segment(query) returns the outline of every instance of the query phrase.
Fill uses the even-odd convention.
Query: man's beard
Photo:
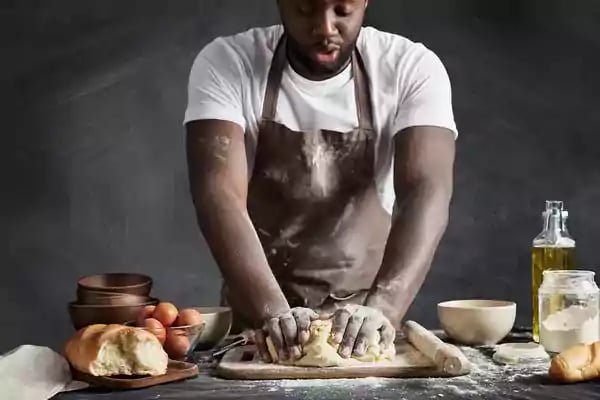
[[[305,53],[302,48],[292,37],[288,36],[288,48],[291,50],[296,62],[300,64],[304,70],[314,77],[330,77],[335,75],[345,68],[349,63],[356,44],[356,40],[352,42],[350,46],[341,49],[336,61],[332,63],[324,64],[318,62]]]

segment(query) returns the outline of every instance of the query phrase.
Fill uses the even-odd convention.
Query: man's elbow
[[[213,213],[217,210],[240,210],[245,209],[245,199],[230,185],[219,181],[215,179],[210,179],[200,183],[195,183],[190,186],[190,192],[195,209],[199,216]]]
[[[399,207],[406,210],[411,209],[420,208],[436,222],[442,230],[446,229],[449,219],[450,205],[453,194],[453,189],[451,180],[430,179],[421,179],[410,182],[406,182],[396,187],[400,187],[396,195],[399,200]]]
[[[426,213],[431,217],[431,223],[435,224],[439,234],[444,234],[449,222],[450,206],[453,191],[444,185],[436,185],[434,186],[428,187],[427,192],[423,197],[424,206],[427,210]]]

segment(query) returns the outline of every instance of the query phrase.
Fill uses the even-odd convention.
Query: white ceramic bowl
[[[204,350],[213,349],[222,343],[225,338],[229,335],[232,325],[232,310],[228,307],[194,307],[202,316],[202,320],[205,324],[204,329],[197,343],[196,350]]]
[[[470,345],[494,345],[507,336],[513,327],[516,316],[516,303],[510,301],[492,300],[456,300],[439,303],[437,307],[439,320],[442,328],[449,337],[459,343]]]

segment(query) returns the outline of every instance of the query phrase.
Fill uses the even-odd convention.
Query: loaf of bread
[[[588,345],[581,344],[568,348],[553,358],[549,370],[549,376],[554,380],[558,382],[571,383],[592,380],[600,377],[600,341]]]
[[[157,337],[149,332],[138,328],[115,324],[94,324],[81,329],[66,343],[64,351],[65,356],[74,369],[94,376],[135,375],[149,375],[153,376],[166,374],[168,357]]]

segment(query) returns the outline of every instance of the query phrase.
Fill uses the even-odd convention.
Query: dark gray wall
[[[181,121],[186,101],[186,83],[191,62],[199,50],[215,36],[278,22],[274,0],[117,1],[87,2],[68,0],[48,2],[5,0],[0,11],[0,106],[2,121],[0,156],[0,263],[2,274],[0,281],[0,352],[25,342],[57,346],[72,333],[65,304],[74,297],[76,277],[97,272],[122,270],[147,272],[155,278],[154,295],[184,305],[210,305],[218,302],[219,273],[196,226],[188,191]],[[409,315],[432,327],[436,326],[435,303],[446,299],[472,297],[504,298],[519,301],[519,324],[529,323],[530,263],[529,244],[540,228],[540,214],[545,198],[564,199],[571,212],[571,230],[578,241],[581,266],[595,269],[599,262],[595,246],[600,226],[596,215],[600,199],[600,76],[600,12],[596,1],[530,0],[495,1],[373,0],[366,23],[425,43],[443,58],[453,81],[455,111],[460,133],[451,222],[431,272]]]

